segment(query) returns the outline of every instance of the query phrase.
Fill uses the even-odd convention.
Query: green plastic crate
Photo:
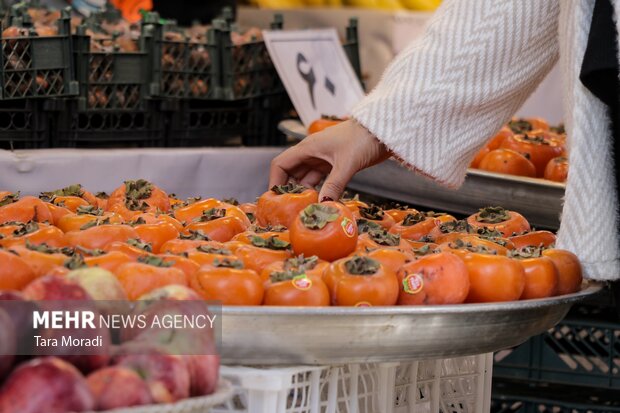
[[[47,37],[38,37],[32,28],[28,15],[23,8],[11,8],[11,26],[19,27],[27,31],[28,35],[23,37],[0,38],[1,51],[0,56],[0,100],[31,98],[43,98],[69,96],[78,95],[78,85],[73,76],[70,28],[70,8],[62,10],[61,18],[58,22],[58,35]],[[0,26],[0,33],[5,29]]]

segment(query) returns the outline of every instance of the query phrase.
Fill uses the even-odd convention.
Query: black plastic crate
[[[359,51],[358,18],[352,18],[349,20],[349,24],[346,29],[346,38],[343,47],[348,58],[353,68],[355,73],[363,86],[363,79],[361,69],[361,61]]]
[[[57,114],[57,120],[52,137],[52,143],[53,147],[86,148],[144,147],[160,147],[164,145],[165,137],[165,122],[156,102],[149,102],[145,109],[135,110],[115,110],[111,109],[99,110],[79,110],[84,101],[75,99],[62,102],[62,107]]]
[[[116,111],[124,111],[145,110],[147,106],[149,65],[149,55],[144,49],[144,41],[136,41],[140,48],[136,52],[121,52],[116,49],[113,38],[104,38],[93,40],[87,34],[87,26],[83,25],[78,27],[73,39],[76,74],[80,87],[79,110]]]
[[[293,106],[287,94],[285,92],[262,98],[256,98],[251,100],[252,111],[247,131],[243,136],[243,144],[247,146],[281,146],[286,144],[286,137],[277,127],[280,121],[284,119]]]
[[[249,101],[231,102],[217,101],[184,100],[177,103],[169,102],[169,122],[167,133],[166,145],[174,147],[197,146],[218,146],[230,143],[231,139],[243,136],[247,133],[249,127],[252,109]]]
[[[263,97],[282,93],[284,88],[266,47],[265,42],[261,39],[241,44],[234,44],[231,35],[235,29],[235,25],[228,21],[219,21],[216,26],[221,55],[221,87],[220,96],[224,99],[230,100]],[[270,26],[271,29],[282,29],[283,25],[282,15],[276,14]]]
[[[494,380],[491,413],[609,413],[620,412],[620,392],[575,386],[560,385],[549,383],[532,384],[524,381],[508,380]]]
[[[142,35],[147,43],[151,57],[151,79],[150,92],[151,96],[161,98],[217,99],[219,87],[219,54],[215,30],[209,28],[201,41],[190,41],[175,25],[162,22],[157,13],[148,13],[143,20]]]
[[[535,382],[545,382],[586,386],[590,388],[600,388],[620,390],[620,323],[616,309],[613,305],[613,297],[612,290],[607,290],[605,294],[597,296],[591,303],[574,307],[565,320],[545,333],[532,338],[527,342],[513,349],[499,352],[495,354],[494,378],[504,378],[525,379]]]
[[[46,37],[39,37],[29,23],[29,17],[25,11],[14,7],[11,11],[10,26],[17,28],[18,33],[13,36],[0,39],[2,50],[0,54],[0,99],[4,100],[29,98],[73,96],[78,94],[78,86],[73,76],[71,48],[70,23],[70,9],[62,10],[61,17],[58,23],[58,35]],[[0,27],[0,33],[7,28]]]
[[[42,107],[42,102],[37,100],[23,99],[0,102],[0,149],[34,149],[49,147],[49,132],[48,118]]]

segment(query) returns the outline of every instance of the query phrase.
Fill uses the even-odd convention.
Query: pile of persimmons
[[[552,127],[542,118],[526,118],[522,119],[514,118],[497,133],[475,156],[470,165],[471,168],[484,170],[497,173],[545,179],[558,182],[565,182],[568,174],[568,162],[565,145],[566,141],[566,136],[563,126]],[[323,116],[312,123],[307,130],[309,134],[320,132],[329,127],[339,124],[347,119],[327,116]]]
[[[353,199],[319,203],[317,191],[294,184],[273,187],[252,203],[239,204],[233,200],[199,199],[181,200],[145,180],[127,181],[109,195],[92,193],[77,185],[42,194],[39,198],[0,191],[0,290],[23,290],[31,281],[44,276],[63,276],[71,270],[87,267],[98,267],[113,273],[131,301],[168,284],[188,286],[207,300],[220,300],[224,305],[357,306],[376,306],[494,302],[547,297],[579,291],[582,280],[581,266],[576,256],[570,252],[554,248],[555,235],[547,231],[532,231],[527,220],[518,213],[498,207],[485,208],[464,220],[458,220],[447,214],[419,211],[400,205],[387,210]]]
[[[477,153],[470,166],[474,168],[500,173],[537,178],[541,178],[558,182],[565,182],[568,174],[568,163],[565,146],[566,136],[562,126],[552,127],[542,118],[529,118],[527,119],[514,119],[505,126]]]

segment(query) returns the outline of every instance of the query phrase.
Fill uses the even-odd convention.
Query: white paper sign
[[[291,31],[263,31],[264,39],[272,60],[283,83],[303,123],[307,127],[322,115],[345,116],[349,114],[352,107],[362,99],[364,93],[360,83],[342,47],[336,29],[326,29]]]

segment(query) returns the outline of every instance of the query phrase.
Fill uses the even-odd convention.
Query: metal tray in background
[[[564,184],[552,182],[547,180],[515,176],[470,169],[463,185],[455,191],[439,185],[427,178],[409,171],[393,159],[362,171],[355,175],[349,184],[349,189],[418,206],[444,211],[463,214],[471,214],[486,206],[500,206],[517,211],[524,215],[534,226],[555,229],[559,228],[559,221],[565,188]],[[297,120],[287,120],[280,123],[279,127],[282,132],[294,139],[303,139],[307,133],[303,125]]]
[[[223,364],[268,365],[306,364],[315,365],[367,362],[386,362],[406,360],[444,358],[486,353],[518,345],[535,335],[542,333],[562,320],[572,305],[599,292],[602,284],[590,283],[578,293],[553,298],[512,302],[439,306],[403,306],[366,308],[340,307],[307,308],[299,307],[224,307],[222,321],[222,360]]]

